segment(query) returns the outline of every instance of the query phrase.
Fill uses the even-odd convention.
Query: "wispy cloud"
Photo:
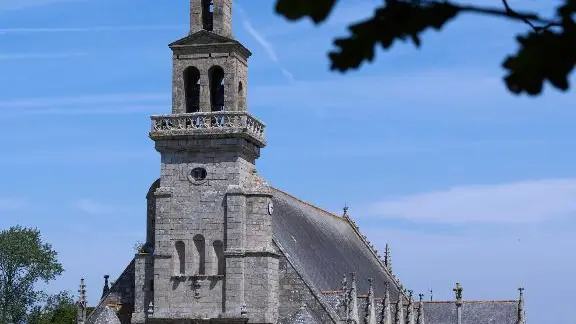
[[[7,197],[0,197],[0,212],[5,211],[12,211],[21,209],[27,206],[27,202],[26,200],[21,198]]]
[[[81,199],[76,202],[75,203],[75,207],[84,212],[91,215],[98,215],[107,214],[113,211],[113,207],[105,205],[94,201],[90,199]]]
[[[551,179],[489,185],[475,185],[454,187],[439,191],[423,193],[385,200],[371,205],[366,211],[373,216],[402,218],[420,221],[447,222],[485,222],[508,223],[522,223],[539,222],[565,218],[576,215],[576,179]]]
[[[141,160],[154,159],[157,157],[156,153],[148,148],[103,147],[94,147],[94,145],[89,145],[89,147],[84,147],[70,146],[63,149],[56,149],[46,150],[40,149],[28,150],[0,156],[0,165],[5,166],[15,166],[32,165],[37,163],[38,157],[42,157],[42,163],[46,165],[77,165],[80,163],[84,165],[113,165],[117,166],[123,163],[129,163],[135,160]],[[63,133],[62,138],[69,139],[69,133]]]
[[[247,14],[237,2],[234,3],[237,8],[242,18],[244,28],[266,52],[270,60],[278,65],[282,74],[291,82],[295,82],[294,74],[284,67],[283,67],[277,54],[271,42],[266,39],[261,32],[254,28]]]
[[[186,26],[174,25],[135,25],[133,26],[103,26],[81,27],[46,28],[0,28],[0,34],[19,34],[42,33],[73,33],[96,32],[107,32],[130,31],[140,31],[163,30],[182,30]]]
[[[81,52],[77,51],[75,52],[51,53],[0,53],[0,61],[12,60],[45,59],[55,59],[76,57],[88,55],[86,52]]]
[[[168,93],[125,93],[84,95],[59,97],[0,100],[0,112],[6,117],[17,115],[80,115],[113,114],[150,113],[157,113],[165,110],[170,104],[170,94]]]
[[[246,30],[264,49],[267,53],[270,59],[274,62],[279,62],[278,56],[277,55],[271,43],[266,40],[259,32],[254,29],[250,21],[246,19],[243,21],[243,25]]]
[[[88,0],[2,0],[0,3],[0,11],[13,10],[19,10],[42,6],[52,5],[64,3],[79,2],[84,2]]]

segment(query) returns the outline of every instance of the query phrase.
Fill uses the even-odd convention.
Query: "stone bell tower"
[[[233,38],[231,24],[232,0],[190,0],[190,35],[169,45],[173,52],[173,97],[171,114],[151,116],[152,126],[149,135],[161,157],[160,179],[153,184],[147,196],[148,202],[147,242],[135,257],[135,303],[132,323],[224,322],[229,323],[276,323],[278,315],[278,257],[273,246],[271,224],[272,202],[269,186],[256,174],[255,162],[266,143],[263,124],[247,112],[246,98],[247,82],[247,62],[251,52]]]

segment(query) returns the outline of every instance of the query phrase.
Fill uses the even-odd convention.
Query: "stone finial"
[[[430,296],[430,300],[432,303],[433,299],[433,290],[431,289],[429,290]]]
[[[345,204],[343,208],[343,217],[347,217],[348,215],[347,213],[349,209],[349,207]]]
[[[403,298],[402,294],[399,294],[399,297],[396,305],[396,309],[395,324],[403,324],[405,323],[404,308]]]
[[[349,311],[348,322],[351,323],[356,324],[360,324],[358,311],[357,290],[356,280],[356,276],[355,272],[350,274],[351,278],[351,286],[349,292]]]
[[[406,323],[410,324],[414,324],[414,319],[413,300],[413,292],[412,290],[408,290],[408,301],[406,319]]]
[[[109,275],[104,275],[104,280],[105,280],[104,284],[101,298],[103,298],[108,294],[110,290],[109,281]]]
[[[517,289],[519,290],[518,310],[518,315],[517,324],[525,324],[526,320],[525,318],[524,299],[524,295],[523,293],[524,289],[525,288],[521,287]]]
[[[348,284],[346,275],[343,275],[342,284],[342,304],[344,311],[344,315],[345,313],[347,318],[349,311],[349,303],[348,288]]]
[[[84,279],[82,278],[80,282],[79,291],[78,289],[79,295],[79,299],[77,303],[77,324],[81,324],[86,323],[86,317],[87,304],[86,287]]]
[[[147,313],[150,315],[154,313],[154,304],[151,300],[150,302],[147,309]]]
[[[455,292],[456,298],[456,304],[457,320],[457,324],[462,324],[462,303],[463,305],[462,298],[462,293],[463,289],[460,284],[461,283],[456,283],[456,287],[452,290]]]
[[[419,294],[419,305],[418,309],[417,314],[416,324],[424,324],[423,309],[423,300],[424,294]]]
[[[385,284],[385,294],[381,304],[383,304],[380,324],[392,324],[392,319],[390,305],[390,301],[389,284],[387,281]]]
[[[457,307],[462,305],[462,293],[463,289],[460,283],[456,283],[456,287],[452,290],[455,292],[456,300]]]
[[[385,248],[384,263],[387,268],[390,272],[392,272],[392,268],[391,255],[390,248],[388,243],[386,243]]]
[[[369,284],[368,301],[366,307],[366,314],[365,323],[368,324],[376,324],[376,318],[374,294],[373,284],[373,280],[374,279],[370,278],[368,280]]]

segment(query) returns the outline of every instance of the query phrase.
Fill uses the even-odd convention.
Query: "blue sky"
[[[378,51],[377,62],[345,75],[329,72],[326,53],[331,47],[331,38],[346,34],[345,22],[367,16],[376,0],[343,0],[329,21],[317,29],[308,22],[289,23],[273,13],[273,0],[235,2],[234,19],[235,36],[254,52],[250,62],[248,98],[249,110],[267,124],[268,147],[263,150],[257,167],[271,184],[337,214],[344,205],[380,251],[388,241],[392,246],[394,270],[405,285],[418,293],[433,289],[435,299],[451,299],[454,282],[462,282],[466,299],[517,299],[517,286],[525,286],[529,321],[562,324],[572,323],[562,310],[571,308],[576,261],[570,248],[576,244],[576,133],[576,95],[545,88],[545,95],[537,98],[515,97],[504,89],[500,61],[515,50],[514,35],[526,27],[492,18],[467,16],[449,24],[442,33],[426,32],[420,51],[408,44],[397,44],[391,52]],[[76,291],[80,277],[86,277],[91,304],[100,296],[103,274],[118,275],[133,256],[133,244],[144,239],[145,215],[145,193],[159,173],[159,157],[148,137],[150,115],[170,112],[171,58],[167,44],[186,35],[188,26],[188,1],[36,0],[3,0],[0,4],[0,129],[2,184],[0,188],[0,229],[19,224],[38,227],[47,241],[53,244],[66,271],[49,289]],[[513,5],[549,13],[558,1],[516,0]]]

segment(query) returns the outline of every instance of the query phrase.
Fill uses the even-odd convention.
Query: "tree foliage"
[[[16,226],[6,230],[0,231],[0,324],[24,322],[28,312],[44,296],[42,292],[35,289],[34,285],[39,282],[48,282],[54,279],[64,271],[57,259],[57,253],[52,249],[51,245],[43,242],[38,230]]]
[[[61,293],[48,297],[48,298],[44,306],[35,306],[28,316],[27,324],[72,324],[76,323],[77,312],[77,308],[72,296],[67,292],[59,292]]]
[[[360,67],[363,62],[374,60],[376,44],[387,50],[391,49],[395,41],[412,41],[417,48],[421,45],[420,33],[430,28],[439,30],[452,20],[466,12],[500,17],[517,21],[524,24],[530,29],[516,38],[519,45],[519,50],[505,58],[502,65],[506,72],[504,80],[508,89],[515,94],[540,95],[545,81],[556,88],[565,91],[569,89],[569,76],[576,64],[576,24],[574,18],[576,14],[576,0],[565,0],[557,9],[554,17],[547,19],[533,13],[523,13],[513,10],[506,0],[502,0],[502,8],[490,8],[458,4],[452,1],[432,0],[385,0],[382,5],[376,8],[373,16],[361,22],[351,24],[348,28],[350,32],[349,36],[335,39],[334,44],[337,48],[329,54],[331,69],[343,72]],[[291,21],[308,17],[316,24],[320,24],[328,18],[338,0],[277,0],[276,11]]]

